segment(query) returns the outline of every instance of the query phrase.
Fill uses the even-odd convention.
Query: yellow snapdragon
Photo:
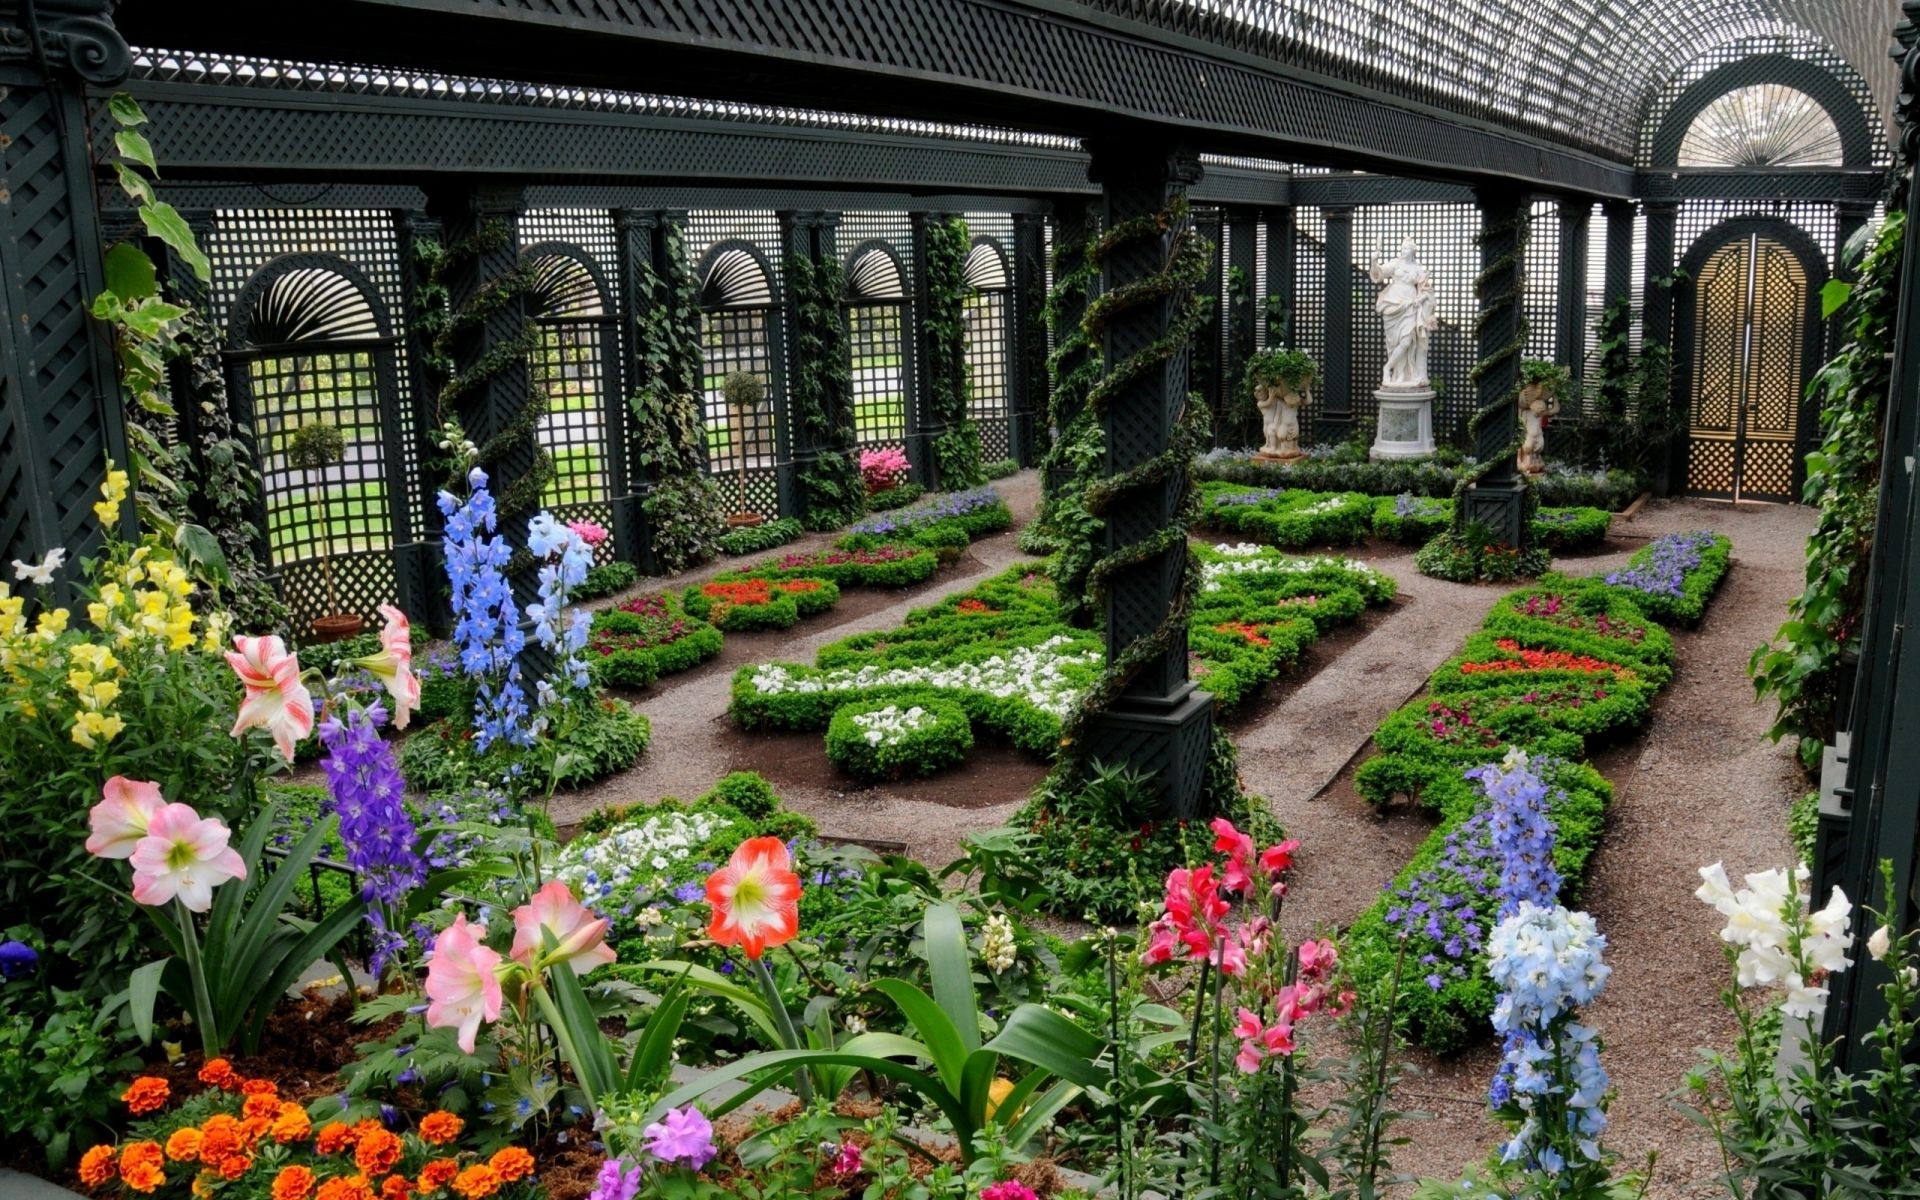
[[[128,494],[131,479],[126,471],[114,468],[110,465],[102,489],[102,499],[92,507],[102,525],[112,526],[117,519],[120,509]]]

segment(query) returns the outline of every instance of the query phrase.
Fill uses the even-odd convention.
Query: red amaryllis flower
[[[740,945],[750,959],[759,959],[766,949],[785,944],[798,934],[799,878],[792,870],[786,845],[775,837],[758,837],[742,842],[725,865],[708,877],[706,885],[707,900],[713,912],[707,935],[719,945]]]

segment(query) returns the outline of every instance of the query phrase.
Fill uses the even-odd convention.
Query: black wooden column
[[[648,349],[641,339],[641,321],[654,302],[648,283],[649,272],[659,272],[664,265],[664,248],[661,244],[663,214],[659,210],[613,209],[619,302],[620,378],[608,385],[619,389],[621,413],[631,415],[631,400],[648,375],[643,361]],[[630,453],[629,421],[622,421],[617,439],[609,430],[608,449],[618,460],[609,459],[608,474],[613,516],[611,533],[617,559],[635,564],[643,574],[654,574],[650,531],[643,506],[652,482],[647,469]]]
[[[400,327],[397,331],[406,349],[405,364],[408,397],[414,418],[411,458],[391,468],[404,474],[402,489],[411,499],[413,543],[396,548],[396,568],[400,590],[415,586],[414,607],[401,606],[413,620],[441,635],[451,630],[451,614],[444,589],[437,584],[444,570],[442,539],[445,521],[436,504],[438,490],[448,482],[434,467],[444,457],[433,418],[440,381],[432,368],[433,340],[420,319],[428,307],[429,269],[426,259],[431,248],[444,248],[444,232],[437,220],[422,211],[398,210],[394,213],[396,239],[402,266]]]
[[[101,232],[95,197],[85,88],[117,86],[131,67],[129,48],[111,24],[109,0],[41,0],[37,22],[17,4],[0,5],[0,163],[7,195],[0,205],[0,448],[0,560],[36,561],[56,546],[68,550],[64,579],[72,579],[81,558],[94,554],[101,543],[101,526],[92,511],[108,458],[126,468],[128,455],[120,388],[106,335],[94,327],[88,306],[104,288]],[[123,533],[132,533],[131,511],[122,510]]]
[[[902,340],[902,360],[905,438],[910,468],[909,478],[931,490],[940,486],[935,448],[947,426],[933,416],[929,372],[915,367],[935,360],[927,353],[931,293],[927,267],[929,224],[945,218],[922,211],[909,213],[911,294]]]
[[[1900,274],[1909,283],[1892,332],[1894,356],[1857,679],[1851,707],[1853,724],[1838,801],[1844,816],[1823,816],[1813,884],[1816,906],[1838,885],[1855,905],[1881,907],[1890,883],[1896,907],[1889,917],[1898,934],[1915,928],[1916,847],[1920,845],[1920,703],[1912,685],[1920,676],[1920,494],[1909,466],[1920,451],[1920,306],[1912,302],[1913,281],[1920,278],[1920,239],[1907,237]],[[1838,1069],[1857,1072],[1879,1062],[1882,1047],[1864,1040],[1887,1014],[1882,990],[1889,981],[1889,962],[1874,962],[1865,945],[1876,924],[1858,906],[1852,928],[1851,969],[1833,975],[1823,1037],[1838,1038]],[[1895,33],[1901,43],[1903,88],[1896,118],[1902,136],[1896,170],[1906,176],[1907,229],[1920,219],[1920,190],[1912,186],[1913,165],[1920,152],[1920,96],[1910,84],[1920,73],[1920,0],[1906,0],[1905,20]],[[1837,879],[1826,866],[1837,857],[1845,864]],[[1879,869],[1883,861],[1891,863],[1891,880]]]
[[[1672,349],[1673,299],[1672,277],[1676,261],[1676,226],[1678,203],[1671,201],[1648,201],[1645,206],[1645,273],[1643,302],[1642,343]]]
[[[1517,427],[1516,399],[1519,380],[1524,252],[1529,206],[1525,193],[1504,187],[1486,187],[1476,193],[1481,219],[1481,271],[1476,281],[1479,304],[1477,325],[1476,412],[1472,430],[1474,453],[1486,469],[1465,495],[1465,520],[1484,524],[1498,541],[1524,550],[1528,531],[1525,502],[1527,485],[1517,471],[1513,444]]]
[[[1631,324],[1632,283],[1636,211],[1631,201],[1607,201],[1603,206],[1606,229],[1605,258],[1603,269],[1603,311],[1599,339],[1603,345],[1611,343],[1611,349],[1604,350],[1597,368],[1602,381],[1598,396],[1601,410],[1616,415],[1624,414],[1627,403],[1625,377],[1631,365],[1631,352],[1627,342]]]
[[[1099,228],[1098,210],[1077,196],[1055,204],[1053,216],[1055,227],[1053,276],[1055,283],[1079,270],[1085,264],[1087,247]],[[1080,327],[1087,297],[1070,297],[1057,304],[1052,332],[1053,353],[1059,356],[1053,373],[1056,381],[1072,374],[1084,360],[1081,355],[1060,353],[1073,331]],[[1041,414],[1055,440],[1080,411],[1078,407],[1068,410],[1069,399],[1063,393],[1049,396],[1048,412]],[[1062,465],[1048,470],[1042,483],[1048,498],[1073,473]]]
[[[1323,392],[1313,424],[1313,441],[1341,443],[1354,434],[1352,404],[1353,306],[1352,236],[1353,212],[1352,207],[1324,208],[1326,236],[1324,252],[1325,278]]]
[[[1592,202],[1584,199],[1561,201],[1559,205],[1559,240],[1555,346],[1557,362],[1568,368],[1575,383],[1584,379],[1586,362],[1588,251]]]
[[[1225,346],[1221,372],[1222,410],[1229,418],[1224,427],[1216,425],[1214,444],[1237,446],[1260,445],[1258,413],[1250,401],[1241,397],[1241,382],[1247,363],[1256,350],[1256,330],[1263,299],[1255,294],[1258,254],[1256,213],[1242,208],[1231,212],[1228,223],[1228,278]],[[1231,281],[1239,279],[1241,284],[1236,290]]]
[[[1044,222],[1037,213],[1013,214],[1013,276],[1009,320],[1011,329],[1010,368],[1008,374],[1011,456],[1024,467],[1036,466],[1043,443],[1049,392],[1045,362],[1047,350],[1045,320]]]
[[[1278,338],[1270,328],[1266,335],[1265,348],[1294,348],[1297,344],[1295,313],[1298,307],[1296,256],[1298,237],[1294,208],[1286,207],[1267,211],[1266,276],[1266,295],[1257,298],[1259,310],[1258,322],[1264,326],[1268,323],[1267,305],[1269,298],[1276,299],[1284,314],[1284,328]]]
[[[776,473],[780,516],[804,518],[804,499],[800,485],[801,468],[813,462],[818,455],[796,410],[796,365],[785,358],[786,336],[775,338],[781,394],[773,397],[779,417],[778,431],[782,448]],[[776,214],[779,226],[782,266],[781,324],[788,337],[799,329],[793,270],[796,259],[813,260],[818,213],[782,210]]]
[[[1220,211],[1208,209],[1195,217],[1196,232],[1210,245],[1207,275],[1200,285],[1200,293],[1211,300],[1206,319],[1194,335],[1192,357],[1189,364],[1189,390],[1200,394],[1213,415],[1216,424],[1225,407],[1226,386],[1222,353],[1223,298],[1222,233],[1224,225]]]
[[[1153,779],[1161,806],[1176,817],[1197,815],[1202,802],[1211,726],[1212,696],[1197,690],[1187,675],[1187,633],[1180,605],[1188,555],[1184,538],[1121,568],[1110,577],[1104,596],[1105,640],[1109,664],[1140,639],[1171,635],[1139,668],[1115,703],[1088,720],[1083,750],[1092,762],[1123,763]],[[1120,475],[1167,452],[1188,400],[1187,354],[1184,347],[1117,389],[1105,403],[1102,419],[1108,477]],[[1131,141],[1092,145],[1091,177],[1101,184],[1104,228],[1163,214],[1201,174],[1197,155],[1183,149]],[[1120,556],[1178,523],[1187,464],[1181,462],[1164,486],[1132,492],[1106,512],[1106,550]],[[1119,309],[1103,326],[1101,340],[1108,372],[1161,344],[1191,297],[1183,291]],[[1183,229],[1165,226],[1157,235],[1127,238],[1102,263],[1102,292],[1108,294],[1165,272]]]

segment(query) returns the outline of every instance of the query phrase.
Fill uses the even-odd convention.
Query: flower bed
[[[935,551],[918,545],[889,543],[867,548],[824,550],[789,554],[715,577],[718,582],[752,578],[776,579],[813,578],[828,580],[839,586],[902,587],[922,582],[931,576],[937,565]]]
[[[1544,574],[1550,566],[1550,552],[1538,544],[1524,551],[1488,538],[1481,526],[1470,525],[1465,532],[1443,531],[1426,542],[1415,555],[1415,569],[1430,577],[1457,582],[1502,582]]]
[[[964,530],[970,539],[1010,529],[1013,522],[1011,511],[995,488],[983,487],[936,496],[912,507],[868,517],[849,527],[847,537],[913,541],[929,526],[948,525]]]
[[[966,711],[952,701],[931,699],[911,704],[891,703],[878,707],[867,701],[845,705],[835,711],[825,736],[826,757],[844,772],[864,780],[879,781],[909,775],[928,776],[961,764],[974,743]]]
[[[719,548],[725,554],[736,557],[772,550],[795,540],[806,532],[802,523],[794,518],[781,518],[759,525],[733,529],[719,537]]]
[[[1656,619],[1691,626],[1701,621],[1708,603],[1722,581],[1730,565],[1731,542],[1727,537],[1705,530],[1688,533],[1663,535],[1635,554],[1624,569],[1606,575],[1606,583],[1631,593],[1637,606]]]
[[[727,632],[789,628],[801,618],[829,610],[839,601],[839,587],[828,580],[801,578],[715,581],[686,588],[684,606],[690,616],[707,621]]]
[[[1452,499],[1416,496],[1410,492],[1391,497],[1381,497],[1374,501],[1373,536],[1410,545],[1423,545],[1451,528],[1454,507]],[[1534,545],[1550,550],[1580,549],[1594,547],[1604,541],[1613,518],[1608,511],[1593,507],[1539,508],[1530,525]]]
[[[1329,494],[1301,490],[1251,489],[1229,483],[1208,483],[1201,485],[1198,524],[1206,529],[1245,535],[1276,547],[1295,548],[1313,545],[1351,545],[1363,540],[1372,529],[1373,499],[1356,492]]]
[[[545,767],[531,751],[500,743],[483,755],[476,747],[474,731],[450,720],[433,725],[408,738],[398,751],[399,768],[410,790],[434,793],[456,791],[493,784],[514,797],[522,797],[546,790]],[[558,742],[556,787],[561,790],[577,789],[633,766],[648,747],[652,733],[649,719],[623,700],[602,698],[585,702],[580,720],[565,728]]]
[[[724,641],[718,629],[686,611],[673,594],[653,593],[634,597],[594,615],[585,656],[596,681],[603,685],[634,689],[644,688],[662,676],[686,670],[720,652]]]

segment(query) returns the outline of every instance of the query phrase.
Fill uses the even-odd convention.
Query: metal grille
[[[907,431],[905,388],[905,304],[901,302],[866,302],[847,305],[848,346],[851,359],[851,392],[856,429],[856,443],[863,447],[893,446],[904,450]]]
[[[1296,302],[1291,326],[1295,347],[1324,365],[1326,358],[1326,229],[1324,213],[1318,208],[1303,208],[1296,211],[1297,232],[1295,252]],[[1324,392],[1317,389],[1301,415],[1302,429],[1310,429],[1325,406]]]
[[[1555,359],[1559,284],[1559,217],[1557,204],[1552,201],[1536,201],[1530,209],[1530,232],[1524,260],[1523,312],[1526,323],[1526,356],[1549,361]]]
[[[1871,161],[1882,165],[1890,160],[1874,97],[1855,66],[1816,39],[1787,32],[1773,31],[1729,39],[1680,65],[1657,90],[1646,109],[1646,116],[1639,133],[1636,161],[1644,164],[1655,160],[1655,141],[1673,108],[1690,87],[1713,72],[1758,56],[1779,56],[1803,62],[1830,77],[1867,115],[1872,144]],[[1831,150],[1838,162],[1839,136],[1834,133]],[[1742,165],[1737,162],[1700,162],[1694,165]],[[1786,165],[1766,157],[1767,165]],[[1681,162],[1685,164],[1687,151],[1683,143]]]
[[[1255,264],[1251,295],[1254,308],[1253,322],[1255,350],[1267,349],[1267,298],[1273,282],[1268,278],[1268,258],[1269,220],[1261,219],[1255,223]]]
[[[997,243],[979,232],[967,263],[966,280],[971,288],[962,311],[965,324],[965,360],[968,368],[969,414],[980,431],[985,458],[992,461],[1011,455],[1008,370],[1012,359],[1008,249],[1011,244],[1011,220],[1007,222],[1007,241]],[[980,229],[969,218],[969,228]]]

